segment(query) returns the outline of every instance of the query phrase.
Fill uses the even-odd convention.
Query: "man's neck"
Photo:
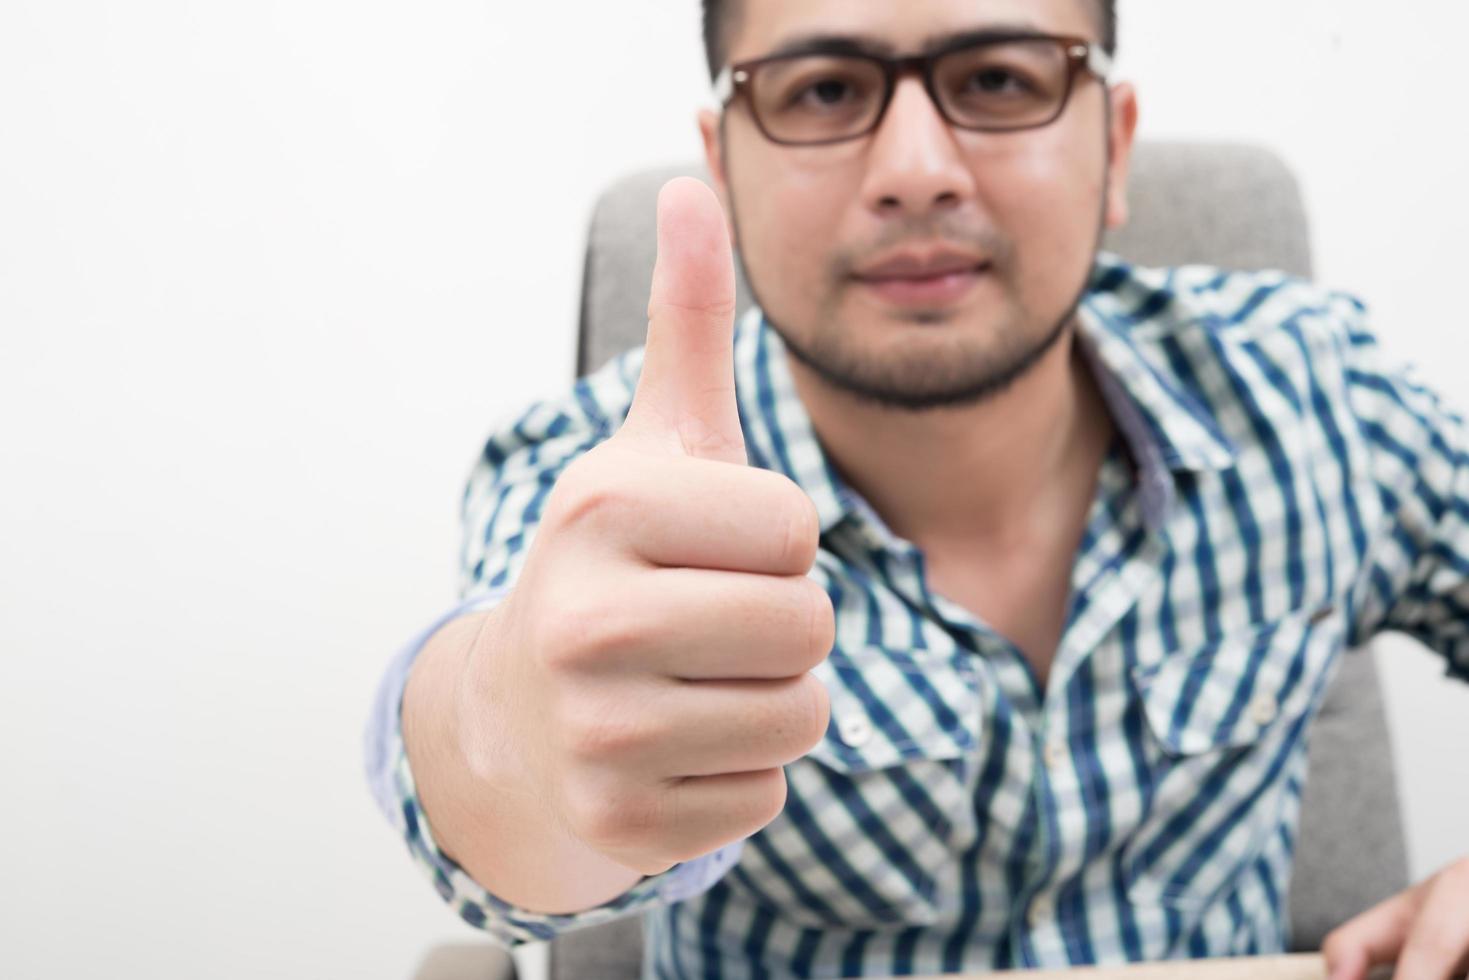
[[[795,385],[831,463],[895,533],[920,545],[933,541],[959,542],[986,552],[1003,553],[1013,547],[1024,547],[1062,514],[1089,503],[1100,461],[1112,437],[1112,424],[1094,380],[1078,349],[1071,329],[1027,373],[1002,392],[979,403],[956,408],[915,412],[875,406],[831,386],[794,358],[789,361]]]

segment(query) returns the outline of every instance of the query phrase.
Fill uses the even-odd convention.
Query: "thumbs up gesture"
[[[819,742],[829,719],[825,688],[808,671],[826,657],[835,636],[832,607],[825,592],[807,576],[819,545],[816,508],[795,484],[781,475],[747,466],[735,398],[732,345],[735,288],[728,233],[719,202],[703,183],[681,178],[664,187],[658,203],[658,258],[652,284],[645,362],[627,421],[614,436],[570,465],[557,482],[514,592],[495,612],[494,639],[475,648],[467,711],[483,706],[482,751],[520,758],[519,783],[546,802],[552,817],[591,850],[626,869],[650,875],[756,832],[783,810],[786,786],[782,768]]]

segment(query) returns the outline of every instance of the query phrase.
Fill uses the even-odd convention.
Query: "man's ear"
[[[1139,112],[1136,91],[1132,85],[1122,82],[1110,90],[1109,172],[1106,193],[1105,224],[1108,229],[1116,229],[1126,224],[1129,218],[1127,188]]]
[[[706,163],[711,179],[712,185],[724,209],[727,220],[731,228],[731,238],[733,242],[733,224],[728,193],[728,186],[723,143],[721,135],[721,114],[707,108],[700,110],[698,117],[698,125],[702,139]]]

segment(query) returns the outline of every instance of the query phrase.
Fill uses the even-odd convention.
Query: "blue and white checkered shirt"
[[[1277,952],[1288,948],[1286,900],[1307,758],[1305,734],[1344,651],[1387,629],[1410,632],[1446,657],[1449,673],[1469,680],[1469,437],[1461,420],[1380,349],[1358,301],[1287,277],[1192,268],[1144,271],[1103,255],[1079,315],[1079,339],[1117,425],[1072,572],[1072,602],[1045,690],[1019,650],[973,614],[928,588],[921,551],[892,534],[829,466],[792,383],[780,340],[755,310],[736,329],[736,385],[750,463],[787,474],[813,499],[821,519],[821,549],[812,574],[829,592],[837,618],[835,649],[815,672],[830,690],[831,724],[821,744],[789,767],[785,811],[752,837],[648,879],[607,905],[572,915],[531,914],[488,894],[436,849],[400,741],[398,706],[417,643],[404,650],[386,676],[368,733],[368,770],[380,803],[458,914],[510,945],[642,912],[649,977],[898,975]],[[491,437],[464,494],[463,596],[470,605],[491,602],[517,577],[556,474],[618,428],[629,406],[642,356],[635,350],[578,383],[567,398],[535,405]]]

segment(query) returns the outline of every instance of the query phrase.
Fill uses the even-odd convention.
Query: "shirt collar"
[[[738,407],[750,464],[788,475],[807,495],[816,507],[823,535],[853,512],[855,494],[840,480],[820,445],[809,416],[797,392],[788,366],[786,346],[758,308],[751,308],[736,325],[734,344],[734,364]]]
[[[1106,254],[1101,255],[1077,316],[1080,345],[1117,426],[1137,466],[1143,519],[1152,530],[1160,527],[1175,497],[1174,476],[1176,472],[1226,469],[1234,465],[1237,450],[1219,428],[1209,411],[1171,375],[1162,356],[1146,348],[1148,328],[1166,323],[1170,311],[1164,293],[1141,282],[1127,263]],[[823,534],[855,513],[866,522],[878,521],[871,508],[843,483],[823,451],[790,373],[785,345],[757,307],[743,316],[736,327],[734,345],[737,398],[750,464],[785,474],[809,496],[817,510]]]
[[[1098,258],[1093,277],[1078,312],[1079,332],[1109,406],[1133,449],[1155,450],[1163,464],[1173,471],[1223,470],[1234,466],[1237,449],[1221,431],[1212,412],[1180,383],[1175,372],[1168,368],[1167,357],[1152,340],[1168,332],[1180,315],[1193,319],[1193,314],[1180,309],[1177,296],[1165,283],[1146,282],[1130,264],[1105,253]]]

